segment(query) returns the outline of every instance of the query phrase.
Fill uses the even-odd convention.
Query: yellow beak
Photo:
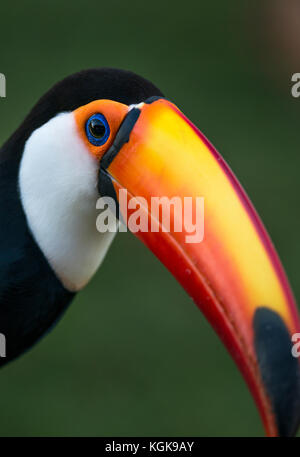
[[[242,372],[258,406],[267,434],[271,436],[294,434],[298,426],[300,411],[300,377],[299,360],[292,355],[292,335],[300,331],[299,318],[293,295],[278,257],[262,223],[238,181],[223,159],[199,130],[170,102],[164,99],[154,99],[135,108],[138,113],[125,140],[107,163],[105,169],[112,182],[117,196],[122,188],[127,190],[128,198],[140,202],[140,209],[154,229],[135,233],[154,253],[179,281],[205,315],[221,338]],[[184,224],[181,231],[176,230],[176,224],[184,215],[184,207],[172,207],[173,226],[166,230],[153,212],[151,201],[153,197],[182,198],[191,197],[194,203],[200,197],[203,212],[201,222],[203,228],[191,243],[191,233]],[[130,217],[131,211],[120,205],[121,214],[127,211]]]

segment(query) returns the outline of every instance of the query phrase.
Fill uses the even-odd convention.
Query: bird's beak
[[[168,100],[155,98],[130,110],[119,130],[119,137],[108,155],[104,156],[102,164],[103,171],[111,181],[115,194],[119,201],[121,213],[131,229],[130,218],[139,207],[139,218],[149,221],[148,229],[135,233],[153,252],[177,279],[203,312],[218,334],[235,360],[245,378],[259,408],[267,434],[271,436],[294,434],[298,426],[300,411],[300,359],[292,355],[292,335],[300,331],[297,309],[286,277],[274,248],[258,216],[241,186],[223,159],[198,129]],[[159,218],[159,211],[152,197],[180,197],[181,205],[171,205],[171,223],[169,228]],[[120,189],[126,190],[128,208],[120,200]]]

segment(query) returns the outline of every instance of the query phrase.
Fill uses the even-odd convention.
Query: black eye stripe
[[[103,156],[101,160],[101,167],[105,169],[109,166],[123,145],[125,143],[129,141],[129,137],[131,132],[141,113],[141,110],[138,108],[132,108],[128,113],[123,120],[115,137],[112,146],[106,152]]]

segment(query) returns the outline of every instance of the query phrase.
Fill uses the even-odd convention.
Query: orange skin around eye
[[[109,100],[98,100],[92,102],[77,109],[73,113],[75,118],[77,129],[82,140],[92,155],[99,160],[111,145],[119,128],[121,123],[128,112],[128,106],[124,104]],[[107,141],[101,146],[96,146],[90,143],[86,134],[86,123],[90,117],[97,113],[102,114],[106,119],[110,128],[110,133]]]

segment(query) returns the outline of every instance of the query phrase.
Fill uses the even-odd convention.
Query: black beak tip
[[[277,424],[279,436],[294,436],[299,426],[300,418],[300,367],[299,360],[292,355],[292,343],[290,334],[284,322],[278,313],[266,307],[261,307],[256,310],[253,323],[255,338],[255,348],[262,380],[270,399],[273,411]]]

